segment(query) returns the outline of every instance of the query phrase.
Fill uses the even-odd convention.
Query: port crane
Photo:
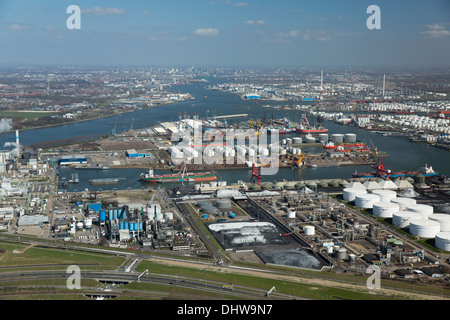
[[[308,156],[304,154],[301,154],[297,159],[295,164],[296,164],[297,167],[301,167],[303,164],[303,160]]]
[[[259,186],[261,186],[261,177],[256,167],[255,163],[253,163],[252,174],[250,181],[251,182],[253,182],[253,178],[256,178]]]
[[[385,168],[385,166],[382,162],[379,158],[377,166],[371,166],[378,171],[376,171],[376,176],[384,176],[382,175],[386,174],[386,178],[390,179],[389,178],[389,174],[390,176],[391,171]]]
[[[375,156],[376,155],[378,155],[378,151],[374,144],[373,143],[371,139],[370,140],[370,141],[374,149]]]

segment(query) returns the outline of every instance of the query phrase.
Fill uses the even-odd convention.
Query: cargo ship
[[[300,125],[297,129],[296,127],[296,132],[301,133],[308,133],[312,134],[321,133],[325,133],[329,130],[323,127],[314,127],[310,125],[306,117],[303,113]]]
[[[168,182],[186,181],[193,182],[191,181],[198,182],[208,182],[218,180],[214,172],[193,172],[195,173],[186,172],[182,173],[181,170],[179,173],[167,174],[156,175],[152,169],[149,169],[148,173],[142,173],[139,180],[143,182],[161,183]]]
[[[100,178],[98,179],[90,179],[89,182],[92,185],[104,185],[117,184],[120,179],[121,181],[121,178]]]
[[[77,170],[108,170],[110,169],[109,166],[101,166],[98,165],[94,166],[78,166],[74,168]]]
[[[419,174],[423,175],[425,177],[437,176],[439,173],[434,171],[431,166],[429,167],[426,165],[414,171],[395,171],[387,170],[384,165],[381,161],[381,159],[378,160],[378,165],[373,167],[373,168],[378,170],[368,173],[356,172],[352,175],[354,178],[372,178],[376,177],[387,178],[392,178],[412,176]]]

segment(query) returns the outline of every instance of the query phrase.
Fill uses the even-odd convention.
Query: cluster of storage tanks
[[[440,118],[432,118],[427,116],[411,115],[383,115],[379,117],[380,121],[394,124],[398,126],[406,127],[412,127],[418,129],[425,129],[439,133],[450,133],[450,122],[448,119]]]
[[[392,218],[392,224],[397,227],[403,229],[408,229],[410,234],[422,238],[435,238],[435,243],[436,247],[443,250],[450,251],[450,214],[434,213],[434,206],[423,204],[418,204],[415,199],[398,197],[396,192],[392,190],[373,190],[370,194],[366,189],[360,188],[348,188],[343,190],[343,198],[347,201],[354,201],[356,207],[367,209],[371,209],[374,216],[385,218]]]
[[[197,202],[197,206],[203,214],[204,219],[205,218],[209,218],[213,216],[213,215],[220,216],[225,216],[227,215],[231,217],[235,217],[231,210],[231,200],[229,199],[220,199],[216,201],[214,205],[213,202],[209,201],[201,201]]]

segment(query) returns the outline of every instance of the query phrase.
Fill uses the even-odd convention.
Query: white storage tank
[[[333,143],[338,144],[343,143],[344,137],[344,135],[342,134],[332,134],[331,138],[332,142],[335,142]]]
[[[389,202],[377,202],[379,203],[374,203],[373,206],[372,212],[375,216],[383,218],[389,218],[393,217],[393,213],[399,211],[399,205]]]
[[[446,214],[438,213],[437,214],[433,214],[429,216],[429,220],[438,222],[440,225],[440,231],[443,232],[449,232],[450,230],[450,215]]]
[[[319,141],[324,142],[326,142],[324,143],[328,142],[329,137],[328,134],[324,133],[320,134],[319,133],[318,139],[319,137]]]
[[[394,212],[393,215],[393,219],[392,221],[393,225],[399,228],[408,228],[410,224],[411,221],[417,220],[421,220],[422,216],[418,213],[410,211],[400,211],[398,212]]]
[[[346,133],[344,137],[344,141],[347,143],[355,143],[356,141],[356,134],[350,133]]]
[[[431,205],[419,204],[410,204],[412,205],[408,205],[404,208],[408,211],[416,212],[422,215],[423,219],[428,219],[429,216],[434,213],[434,209]]]
[[[397,197],[390,200],[391,204],[392,203],[398,204],[399,206],[400,211],[402,211],[406,209],[406,205],[409,205],[416,204],[416,200],[412,198],[407,198]]]
[[[354,201],[356,196],[358,195],[367,194],[367,190],[366,189],[358,188],[344,188],[343,191],[343,199],[346,201]]]
[[[397,197],[397,193],[395,191],[391,190],[373,190],[372,193],[377,195],[380,196],[381,202],[390,202],[392,198],[393,199]]]
[[[435,239],[435,246],[439,249],[446,251],[450,251],[450,232],[446,231],[448,232],[440,232],[436,234]]]
[[[355,196],[355,206],[359,207],[360,208],[373,208],[373,204],[379,202],[380,202],[380,196],[379,196],[375,194],[361,194]]]
[[[303,141],[304,140],[300,137],[294,137],[292,141],[294,145],[295,144],[301,144]]]
[[[296,211],[288,211],[287,216],[289,219],[294,219],[296,216]]]
[[[305,226],[304,229],[304,234],[310,236],[314,235],[315,233],[315,227],[313,226]]]
[[[418,220],[415,220],[410,223],[409,231],[412,235],[417,236],[423,238],[433,238],[437,235],[436,234],[440,232],[440,225],[438,222],[430,220],[422,219]]]

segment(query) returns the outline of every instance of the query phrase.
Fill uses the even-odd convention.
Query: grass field
[[[0,111],[0,118],[11,118],[20,119],[31,120],[39,118],[44,116],[48,116],[52,114],[52,112],[41,112],[21,111]]]

